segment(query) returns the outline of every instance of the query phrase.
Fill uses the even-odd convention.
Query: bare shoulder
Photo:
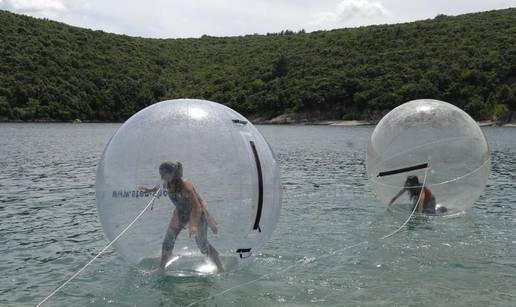
[[[187,179],[183,179],[183,183],[186,190],[191,191],[193,192],[194,188],[193,184]]]

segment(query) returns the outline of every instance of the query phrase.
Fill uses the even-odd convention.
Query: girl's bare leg
[[[163,242],[162,249],[162,253],[160,262],[160,266],[159,270],[164,272],[167,262],[171,258],[176,238],[182,229],[177,212],[174,209],[173,215],[169,224],[165,238]]]
[[[217,267],[218,274],[224,272],[224,268],[222,263],[219,257],[219,254],[213,246],[212,247],[210,243],[210,251],[208,255],[209,258],[214,262]]]
[[[215,264],[219,273],[224,272],[224,268],[222,262],[220,261],[219,254],[215,248],[208,242],[207,237],[207,232],[208,224],[205,216],[202,216],[200,224],[199,222],[198,232],[195,238],[196,243],[202,254],[207,255],[211,261]]]

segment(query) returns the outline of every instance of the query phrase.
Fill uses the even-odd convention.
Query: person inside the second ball
[[[408,191],[410,199],[413,203],[412,210],[416,209],[416,212],[420,214],[424,213],[429,214],[443,213],[447,211],[447,209],[437,204],[435,197],[432,192],[430,188],[424,186],[419,180],[417,176],[407,176],[404,186],[391,200],[388,205],[389,208],[401,195]]]
[[[164,182],[164,188],[168,193],[170,199],[175,206],[162,247],[162,252],[159,270],[163,272],[170,258],[171,258],[176,239],[183,228],[189,229],[190,237],[194,237],[197,245],[201,253],[209,257],[211,261],[215,264],[219,273],[225,271],[217,251],[208,241],[207,236],[207,229],[209,226],[213,233],[217,233],[218,229],[217,224],[211,215],[207,211],[205,202],[195,190],[193,184],[183,177],[183,170],[181,162],[165,161],[159,167],[159,173]],[[148,189],[142,188],[145,192],[156,192],[157,188]]]

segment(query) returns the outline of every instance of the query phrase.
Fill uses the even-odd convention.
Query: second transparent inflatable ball
[[[488,143],[480,127],[467,113],[448,103],[436,100],[425,99],[407,102],[388,113],[378,124],[373,132],[368,145],[366,162],[368,176],[376,194],[385,205],[403,188],[409,176],[415,176],[431,190],[438,205],[448,208],[448,213],[459,212],[471,207],[483,191],[490,171],[490,156]],[[397,202],[411,202],[406,195]]]

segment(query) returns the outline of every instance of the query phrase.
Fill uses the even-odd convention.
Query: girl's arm
[[[423,212],[424,202],[425,202],[426,194],[424,190],[424,188],[422,188],[420,198],[418,202],[417,212],[420,214]]]
[[[158,190],[159,186],[159,185],[152,188],[142,187],[138,187],[138,190],[143,192],[146,193],[156,193]],[[153,210],[154,204],[154,202],[151,206],[150,210]]]
[[[390,207],[403,193],[407,190],[404,188],[402,188],[391,200],[387,206],[388,207]]]
[[[184,182],[186,193],[187,191],[187,196],[189,197],[192,208],[189,221],[187,225],[190,231],[190,235],[194,235],[194,237],[197,233],[198,225],[200,218],[202,214],[202,208],[201,204],[196,196],[195,192],[191,183],[185,180]]]
[[[207,219],[208,225],[214,234],[217,234],[218,230],[218,225],[216,221],[213,217],[208,211],[206,202],[201,197],[193,187],[193,190],[201,205],[202,209],[203,210],[205,214]]]
[[[158,186],[152,188],[142,187],[140,187],[142,186],[138,187],[138,191],[139,190],[145,193],[153,193],[157,191],[158,190]]]

